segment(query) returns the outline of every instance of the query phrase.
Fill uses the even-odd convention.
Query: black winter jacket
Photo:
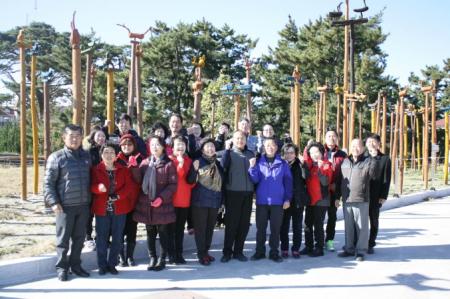
[[[69,206],[89,205],[91,201],[90,182],[90,175],[91,159],[89,153],[81,149],[75,150],[71,150],[66,147],[53,153],[48,157],[46,168],[44,182],[44,199],[46,206],[50,207],[56,204],[60,204],[64,207]]]

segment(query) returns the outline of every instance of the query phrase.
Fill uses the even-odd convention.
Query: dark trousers
[[[330,205],[327,209],[327,213],[328,217],[326,228],[326,235],[325,242],[330,240],[334,240],[335,236],[335,231],[337,216],[337,209],[335,205],[335,200],[332,198]]]
[[[307,206],[305,214],[305,244],[307,248],[311,250],[315,247],[316,249],[323,250],[324,244],[324,233],[323,224],[327,207],[319,206]],[[313,243],[315,239],[315,244]]]
[[[269,244],[270,250],[269,255],[278,255],[280,250],[278,250],[280,243],[280,232],[283,216],[283,207],[280,205],[256,205],[256,225],[257,229],[256,242],[256,253],[261,254],[265,254],[265,247],[267,226],[270,220],[270,231]]]
[[[190,230],[188,229],[192,229],[194,228],[193,219],[192,210],[192,206],[190,207],[189,208],[187,219],[187,229]]]
[[[292,219],[293,244],[290,251],[299,251],[301,245],[302,239],[302,227],[304,207],[298,207],[290,206],[288,209],[284,210],[283,216],[283,220],[280,233],[281,247],[281,251],[288,251],[289,245],[289,232],[291,220]]]
[[[122,236],[125,224],[126,218],[126,213],[121,215],[116,215],[96,216],[96,236],[97,256],[98,264],[99,268],[114,267],[117,265],[119,252],[122,250],[123,245],[122,240]],[[111,232],[111,243],[109,249],[109,256],[108,253],[108,242],[110,235]]]
[[[213,234],[218,212],[218,208],[198,207],[191,207],[192,213],[192,217],[195,233],[195,238],[197,249],[197,255],[199,259],[203,259],[204,257],[208,255],[208,251],[210,248],[212,241]]]
[[[249,230],[252,207],[253,193],[251,192],[246,192],[226,191],[226,199],[225,230],[223,254],[225,255],[238,254],[242,254],[243,252],[245,241]]]
[[[369,207],[369,211],[370,231],[368,247],[375,247],[376,245],[376,240],[378,232],[379,225],[379,221],[380,209],[381,205],[375,205],[371,204]]]
[[[76,268],[81,266],[81,252],[83,247],[86,231],[87,222],[90,214],[90,210],[88,205],[83,206],[63,207],[63,213],[56,213],[56,246],[57,258],[56,267],[57,271],[67,271],[69,267]],[[69,258],[67,257],[70,241],[71,243],[70,249],[71,253]]]
[[[93,240],[92,234],[93,232],[93,224],[94,214],[92,213],[90,213],[87,224],[86,231],[86,240]]]
[[[148,253],[150,257],[157,257],[156,246],[156,238],[159,233],[160,245],[160,255],[163,260],[167,256],[169,240],[169,236],[168,232],[170,224],[162,224],[158,225],[146,225],[147,237]]]
[[[138,224],[137,222],[133,220],[133,211],[126,215],[126,219],[122,237],[122,243],[126,242],[126,253],[125,258],[133,258],[134,253],[134,249],[136,245],[137,226]]]
[[[169,245],[168,252],[169,256],[176,256],[180,257],[183,253],[183,249],[184,235],[185,228],[190,208],[183,208],[175,207],[176,221],[175,223],[170,224],[169,229]]]

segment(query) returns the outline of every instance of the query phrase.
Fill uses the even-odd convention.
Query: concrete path
[[[382,298],[450,298],[450,197],[446,197],[382,212],[380,219],[381,227],[375,254],[366,256],[366,261],[358,263],[351,258],[338,258],[335,253],[326,253],[325,257],[317,258],[303,257],[297,260],[290,258],[279,264],[266,259],[255,262],[251,261],[244,263],[234,260],[226,264],[217,261],[207,268],[198,264],[192,251],[187,253],[188,262],[187,266],[168,266],[167,270],[158,273],[146,271],[146,260],[140,260],[140,265],[133,268],[118,268],[120,272],[118,276],[107,275],[101,278],[96,271],[91,271],[91,278],[85,279],[71,276],[69,282],[59,282],[54,276],[24,284],[4,286],[0,291],[0,298],[122,298],[256,298]],[[343,244],[343,220],[337,223],[336,248],[341,248]],[[252,255],[255,243],[253,231],[246,245],[246,255]],[[219,261],[221,255],[221,246],[215,246],[211,252]]]

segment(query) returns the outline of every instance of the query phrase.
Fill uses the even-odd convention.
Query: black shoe
[[[367,251],[368,254],[374,254],[375,252],[374,253],[374,248],[373,247],[369,247]]]
[[[315,249],[309,254],[307,254],[311,257],[316,257],[323,256],[324,254],[324,253],[323,249],[315,248],[317,249]]]
[[[178,255],[175,260],[175,264],[179,265],[180,264],[184,264],[188,263],[186,261],[182,255]]]
[[[98,270],[99,275],[103,276],[104,275],[108,272],[107,268],[99,268],[99,272]]]
[[[233,258],[238,260],[242,262],[247,262],[248,260],[248,259],[244,254],[240,253],[238,254],[234,254]]]
[[[68,275],[67,271],[60,271],[62,272],[58,272],[57,276],[59,281],[67,281],[68,279]]]
[[[362,254],[357,254],[355,260],[356,258],[356,261],[360,262],[364,261],[364,255]]]
[[[150,256],[150,260],[147,268],[148,271],[153,271],[157,263],[157,258],[156,256],[152,256],[151,258]]]
[[[354,253],[351,253],[344,250],[345,251],[343,251],[339,253],[338,252],[338,257],[344,257],[342,258],[354,256]]]
[[[82,268],[80,267],[76,267],[78,268],[71,268],[72,273],[80,277],[89,277],[90,275],[89,273]]]
[[[128,265],[127,261],[121,258],[119,260],[119,266],[122,267],[128,267]]]
[[[136,262],[135,262],[133,257],[128,257],[127,261],[128,265],[133,267],[136,266]]]
[[[251,258],[252,261],[255,261],[260,260],[266,258],[265,254],[259,253],[255,253]]]
[[[113,266],[109,266],[108,268],[109,272],[113,275],[117,275],[118,274],[118,270]]]
[[[153,270],[156,271],[160,271],[164,269],[166,264],[165,258],[161,257],[159,258],[158,259],[157,264],[155,266]]]
[[[306,247],[304,247],[300,252],[299,250],[299,254],[302,255],[308,255],[314,251],[310,248]]]
[[[283,261],[283,259],[280,255],[276,254],[273,254],[272,256],[271,254],[269,258],[273,261],[279,263]]]
[[[227,254],[224,254],[221,259],[220,261],[223,263],[226,263],[230,261],[231,260],[231,256]]]
[[[176,263],[176,259],[175,256],[169,256],[168,260],[168,264],[175,264]]]

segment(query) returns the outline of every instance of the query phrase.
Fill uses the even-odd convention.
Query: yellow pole
[[[235,95],[234,102],[235,113],[234,114],[234,128],[238,128],[239,119],[240,115],[240,95]]]
[[[294,81],[295,79],[294,86],[294,108],[293,106],[294,113],[293,126],[294,124],[293,131],[294,135],[293,138],[293,142],[298,146],[300,146],[301,135],[300,134],[300,123],[301,119],[300,110],[300,80],[301,76],[298,65],[296,66],[293,73]]]
[[[417,157],[417,161],[418,169],[421,169],[421,164],[422,166],[421,159],[421,147],[420,136],[419,123],[419,119],[417,115],[415,117],[415,123],[416,139]]]
[[[33,148],[33,159],[34,173],[33,188],[33,192],[35,195],[38,194],[39,170],[39,145],[38,128],[38,124],[36,106],[35,102],[36,100],[36,71],[37,57],[33,54],[31,58],[31,83],[30,98],[31,114],[32,126]]]
[[[429,159],[428,153],[429,153],[428,147],[429,141],[429,128],[429,124],[428,126],[429,120],[429,93],[426,93],[425,100],[425,106],[424,123],[424,127],[423,142],[424,146],[423,155],[424,161],[423,159],[424,180],[425,188],[427,191],[428,187],[428,177],[429,171],[428,167],[429,163],[428,159]]]
[[[383,94],[383,107],[382,111],[383,115],[382,125],[381,136],[382,145],[381,146],[381,150],[384,154],[385,153],[386,143],[386,137],[387,131],[386,133],[387,125],[387,101],[386,96],[387,95]]]
[[[349,133],[348,104],[347,99],[345,95],[349,92],[348,80],[349,50],[349,26],[344,26],[344,59],[343,82],[343,124],[342,143],[342,148],[348,150],[349,144]],[[345,20],[349,20],[349,0],[345,0],[346,9],[345,16]]]
[[[408,118],[406,113],[404,113],[404,128],[403,132],[404,144],[404,149],[403,153],[404,159],[404,165],[405,169],[407,168],[408,156],[408,132],[407,127],[408,129],[407,120]]]
[[[444,163],[444,182],[447,186],[448,182],[448,172],[449,152],[449,124],[448,113],[446,110],[445,115],[445,147],[444,158],[445,156]]]
[[[342,148],[348,150],[348,104],[347,99],[344,92],[342,97],[343,99],[343,112],[342,137]]]
[[[21,151],[20,155],[21,165],[21,175],[22,191],[21,195],[23,200],[27,200],[27,157],[26,134],[26,74],[25,55],[24,32],[23,28],[19,33],[17,37],[17,42],[19,49],[19,55],[21,76],[20,89],[20,145]]]
[[[376,127],[375,123],[375,119],[376,115],[375,117],[376,112],[374,108],[375,107],[371,108],[371,131],[373,134],[376,130],[375,125]]]
[[[110,121],[108,127],[108,133],[111,134],[114,132],[114,72],[112,69],[108,69],[107,72],[107,120],[109,120]]]

